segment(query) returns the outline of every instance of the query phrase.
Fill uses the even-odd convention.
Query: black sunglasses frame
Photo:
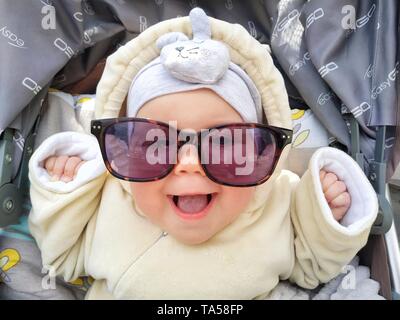
[[[119,174],[113,169],[107,157],[105,145],[105,133],[107,128],[118,123],[127,122],[145,122],[169,128],[171,127],[165,122],[144,118],[128,117],[122,117],[118,118],[97,119],[91,121],[91,133],[97,138],[105,165],[109,172],[115,177],[126,181],[135,182],[148,182],[160,180],[170,174],[175,166],[175,164],[170,164],[170,168],[163,174],[155,178],[145,179],[141,179],[126,177]],[[221,129],[225,127],[238,126],[253,128],[264,128],[269,130],[274,135],[277,146],[273,162],[271,173],[261,180],[251,184],[245,184],[241,185],[223,182],[220,181],[212,176],[207,169],[207,164],[200,163],[207,177],[211,180],[221,185],[236,187],[249,187],[259,185],[268,180],[274,172],[280,156],[284,148],[292,142],[292,135],[293,131],[289,129],[277,127],[256,123],[231,123],[208,128],[205,129]],[[198,154],[200,157],[201,151],[201,132],[197,132],[198,146]],[[180,147],[189,142],[181,141],[178,144],[177,150],[179,151]],[[176,129],[177,135],[182,130]]]

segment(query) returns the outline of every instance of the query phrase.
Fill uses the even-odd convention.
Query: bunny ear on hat
[[[205,12],[201,9],[199,8],[196,8],[192,9],[189,15],[191,23],[192,23],[193,39],[199,41],[212,38],[211,37],[211,29],[209,19]]]
[[[192,25],[193,40],[202,41],[207,39],[211,39],[211,30],[210,23],[208,17],[202,9],[198,8],[194,8],[190,13],[189,17]],[[156,41],[157,47],[161,50],[165,46],[172,43],[180,41],[185,41],[190,39],[186,35],[181,32],[170,32],[163,35]]]
[[[186,41],[190,39],[187,36],[181,32],[171,32],[161,36],[161,37],[157,39],[156,43],[157,47],[161,50],[164,47],[172,43],[174,43],[180,41]]]

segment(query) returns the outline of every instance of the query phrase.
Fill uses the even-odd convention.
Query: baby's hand
[[[344,182],[339,180],[337,176],[333,173],[320,170],[320,179],[324,194],[327,201],[332,211],[334,217],[336,221],[340,221],[344,216],[349,208],[351,203],[351,199],[350,195],[347,191],[347,188]]]
[[[75,177],[80,167],[85,161],[80,158],[76,156],[53,156],[46,159],[44,163],[44,167],[47,171],[51,177],[51,181],[57,181],[61,179],[61,181],[68,182],[72,181]]]

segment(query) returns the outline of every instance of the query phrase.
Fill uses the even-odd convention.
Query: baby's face
[[[245,210],[252,198],[256,187],[239,188],[220,185],[210,180],[205,174],[200,164],[196,149],[191,145],[185,146],[192,149],[180,154],[178,161],[173,170],[168,176],[160,180],[152,182],[131,183],[131,191],[136,204],[149,220],[178,240],[187,244],[198,244],[206,241],[236,219],[239,214]],[[239,114],[224,100],[212,91],[207,89],[200,89],[192,91],[170,94],[156,98],[146,103],[136,116],[165,122],[176,121],[179,129],[192,129],[196,131],[223,124],[243,121]],[[193,212],[195,208],[200,208],[200,211]]]

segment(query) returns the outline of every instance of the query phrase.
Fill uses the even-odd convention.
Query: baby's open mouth
[[[212,205],[213,201],[216,197],[217,193],[211,193],[207,194],[201,194],[179,195],[169,195],[168,197],[175,210],[177,211],[179,215],[185,218],[194,218],[204,216],[209,210]]]

